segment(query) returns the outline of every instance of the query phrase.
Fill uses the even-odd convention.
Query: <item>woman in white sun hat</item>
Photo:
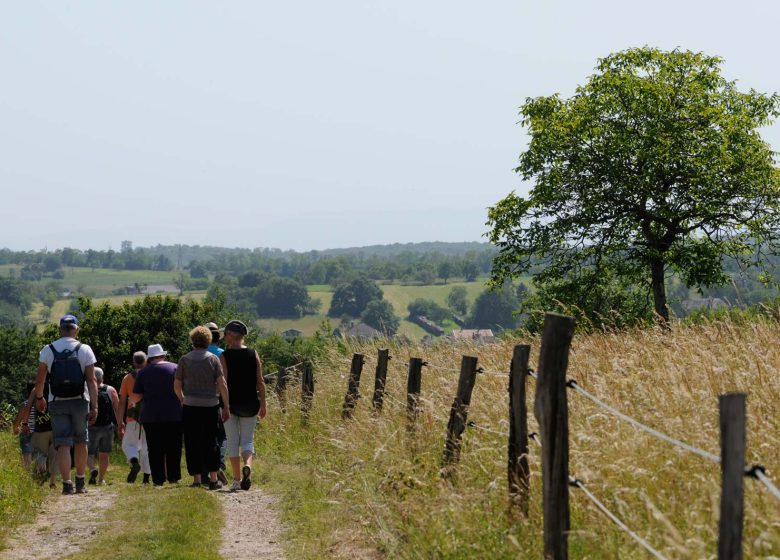
[[[140,420],[146,433],[149,463],[154,486],[162,486],[164,482],[175,483],[181,479],[182,427],[182,408],[181,403],[174,390],[174,384],[177,365],[166,360],[168,354],[159,343],[148,346],[147,358],[149,364],[138,372],[133,389],[133,403],[143,400],[140,416]]]

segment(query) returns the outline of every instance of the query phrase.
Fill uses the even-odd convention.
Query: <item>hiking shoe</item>
[[[92,485],[96,485],[97,481],[98,474],[99,474],[98,470],[92,470],[90,474],[90,478],[89,479],[88,484]]]
[[[63,482],[62,487],[62,494],[65,495],[75,494],[74,488],[72,482]]]
[[[137,458],[133,458],[131,461],[131,469],[127,477],[127,483],[135,483],[138,475],[141,469],[140,463],[139,463]]]
[[[85,479],[86,478],[77,476],[76,478],[75,491],[76,494],[83,494],[87,493],[87,491],[85,485]]]
[[[223,470],[221,470],[221,469],[217,471],[217,478],[223,485],[227,485],[228,481],[226,476]]]
[[[236,492],[242,489],[239,481],[234,481],[231,486],[229,490],[231,492]]]
[[[240,484],[241,490],[248,490],[251,486],[251,478],[250,480],[251,472],[251,466],[245,465],[242,469],[242,478]]]
[[[222,482],[218,481],[209,481],[208,485],[208,489],[212,491],[219,490],[223,488]]]

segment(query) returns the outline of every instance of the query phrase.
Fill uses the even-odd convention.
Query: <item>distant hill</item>
[[[271,248],[231,248],[211,246],[189,245],[159,245],[141,248],[147,253],[154,256],[162,255],[170,259],[174,264],[186,267],[192,260],[206,260],[225,255],[258,254],[271,258],[293,258],[298,255],[326,257],[330,256],[385,257],[392,257],[405,253],[423,254],[428,253],[436,253],[448,256],[461,256],[471,252],[492,252],[496,250],[490,243],[476,242],[435,242],[403,243],[397,243],[385,245],[374,245],[362,247],[338,248],[316,251],[307,251],[301,252]]]

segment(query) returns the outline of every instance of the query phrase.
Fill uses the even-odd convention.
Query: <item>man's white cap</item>
[[[167,353],[160,344],[153,344],[148,346],[147,355],[148,358],[152,358],[167,355]]]

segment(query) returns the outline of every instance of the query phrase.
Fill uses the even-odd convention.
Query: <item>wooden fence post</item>
[[[347,419],[351,418],[359,395],[359,386],[364,360],[363,354],[354,353],[352,359],[347,391],[342,411],[342,418]]]
[[[388,362],[390,358],[388,349],[379,349],[376,370],[375,385],[373,397],[373,404],[374,410],[378,413],[382,411],[388,365]]]
[[[528,515],[529,505],[530,471],[528,460],[528,437],[526,391],[526,382],[530,352],[530,345],[515,345],[513,352],[508,389],[509,395],[509,420],[510,430],[508,444],[508,486],[510,497],[513,503],[524,516]]]
[[[745,472],[746,428],[746,394],[727,394],[719,397],[720,428],[721,436],[721,469],[722,475],[718,551],[718,560],[742,560],[743,510],[743,487]]]
[[[444,453],[442,474],[447,477],[453,474],[455,464],[459,461],[462,435],[466,427],[468,411],[476,376],[477,364],[477,357],[463,356],[457,391],[451,410],[447,428],[447,436]]]
[[[281,368],[277,371],[276,378],[276,382],[274,388],[282,412],[286,412],[286,407],[287,403],[286,396],[286,389],[289,377],[288,378],[289,373],[287,368]]]
[[[314,392],[314,384],[313,367],[310,362],[306,361],[303,366],[303,371],[301,381],[301,389],[302,393],[301,404],[301,410],[304,420],[307,421],[312,404]]]
[[[418,411],[418,406],[421,389],[421,376],[423,364],[423,359],[414,357],[409,359],[409,364],[407,386],[407,431],[412,432],[415,430]]]
[[[567,538],[570,526],[568,463],[569,456],[568,443],[568,419],[566,375],[570,345],[573,336],[575,322],[574,318],[548,312],[545,316],[538,367],[534,411],[538,421],[542,445],[544,559],[565,560],[569,557]]]

